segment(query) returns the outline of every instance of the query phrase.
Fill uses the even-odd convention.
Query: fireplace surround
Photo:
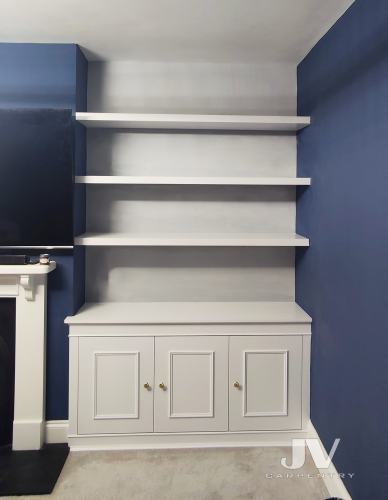
[[[35,450],[40,449],[44,441],[45,381],[46,310],[47,280],[47,275],[57,267],[54,261],[47,265],[0,265],[0,298],[14,298],[16,303],[15,326],[15,376],[13,433],[12,446],[13,450]]]

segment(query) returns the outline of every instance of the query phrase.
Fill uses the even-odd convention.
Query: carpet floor
[[[165,500],[232,500],[243,499],[266,500],[325,500],[329,495],[307,450],[304,468],[295,471],[284,469],[280,463],[281,457],[288,457],[287,462],[291,462],[291,450],[287,448],[264,448],[243,448],[141,451],[75,452],[70,454],[52,495],[24,497],[16,498],[83,500]]]

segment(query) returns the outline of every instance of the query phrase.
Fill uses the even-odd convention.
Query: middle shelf
[[[207,185],[254,186],[307,186],[311,184],[311,178],[283,177],[239,177],[235,176],[221,177],[199,176],[145,176],[88,175],[84,176],[75,176],[75,183],[80,184],[135,185]]]
[[[75,238],[75,244],[85,246],[145,246],[162,247],[169,246],[192,247],[305,247],[309,246],[309,239],[294,233],[93,233],[89,232],[80,235]]]

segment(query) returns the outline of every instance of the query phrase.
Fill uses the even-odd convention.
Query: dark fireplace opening
[[[12,443],[12,433],[14,413],[14,397],[15,375],[15,327],[16,305],[16,300],[9,298],[0,298],[0,447],[10,446]]]

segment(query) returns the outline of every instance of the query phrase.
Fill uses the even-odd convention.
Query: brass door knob
[[[146,390],[150,390],[150,388],[151,388],[149,383],[147,381],[144,385],[144,387]]]
[[[235,388],[239,389],[240,387],[240,383],[237,381],[235,381],[233,385],[234,385]]]
[[[159,384],[159,388],[163,390],[167,389],[166,388],[165,384],[162,382],[160,383]]]

